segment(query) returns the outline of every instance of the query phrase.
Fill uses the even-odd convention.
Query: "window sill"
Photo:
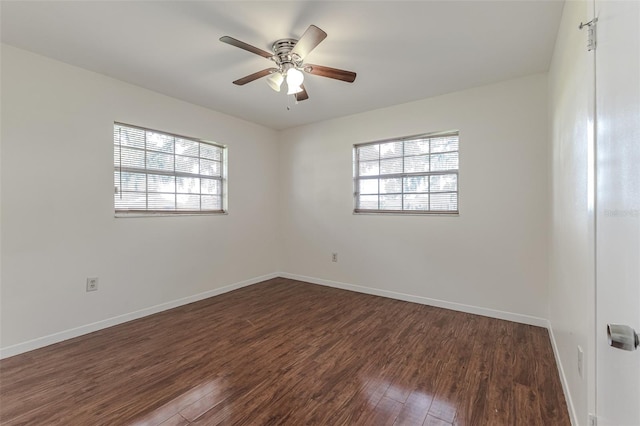
[[[395,216],[436,216],[457,217],[460,215],[459,211],[443,212],[422,212],[414,211],[416,212],[400,211],[360,211],[354,210],[353,213],[355,215],[372,215]]]
[[[211,212],[116,212],[114,215],[115,218],[138,218],[161,217],[183,217],[187,216],[191,217],[198,216],[225,216],[229,214],[228,211],[213,211]]]

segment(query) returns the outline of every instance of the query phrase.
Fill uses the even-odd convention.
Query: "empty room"
[[[499,425],[640,426],[640,9],[637,0],[360,1],[1,1],[0,13],[0,424],[5,425]]]

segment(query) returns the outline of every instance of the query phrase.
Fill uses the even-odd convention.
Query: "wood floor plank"
[[[554,424],[552,423],[545,423],[542,418],[539,397],[535,390],[528,386],[525,386],[517,383],[514,390],[516,405],[516,424],[524,424],[525,421],[527,425],[536,426],[543,426],[546,424]]]
[[[364,422],[375,408],[383,397],[389,386],[389,381],[376,377],[368,377],[365,376],[360,378],[362,384],[360,390],[349,400],[347,405],[338,409],[328,420],[328,424],[344,425],[365,424]],[[326,410],[326,407],[320,407],[319,410]]]
[[[383,396],[375,408],[370,412],[369,416],[362,420],[362,425],[368,425],[391,426],[393,425],[403,406],[403,404],[390,398]]]
[[[423,426],[451,426],[451,423],[449,423],[445,421],[435,417],[428,415],[423,424]]]
[[[180,415],[178,414],[177,414],[163,422],[158,425],[160,426],[187,426],[191,423],[190,422]],[[155,424],[153,423],[146,423],[149,424]]]
[[[515,424],[515,395],[514,393],[515,383],[513,379],[515,364],[515,354],[513,350],[512,341],[510,337],[504,333],[497,337],[495,348],[492,355],[492,368],[490,372],[490,378],[487,391],[486,418],[486,424],[503,424],[508,425]]]
[[[143,425],[148,426],[285,424],[290,425],[368,425],[535,424],[569,425],[568,413],[546,329],[278,278],[0,361],[0,424],[5,425]]]
[[[532,329],[532,348],[535,365],[534,369],[535,373],[536,394],[540,405],[539,409],[543,424],[564,424],[569,421],[568,414],[568,409],[563,392],[555,392],[554,390],[561,386],[558,370],[552,350],[549,336],[545,329]]]
[[[461,384],[461,393],[466,396],[460,401],[453,424],[456,425],[476,425],[485,424],[487,405],[487,397],[490,374],[493,362],[493,354],[495,338],[497,335],[495,330],[492,326],[496,322],[485,317],[479,317],[474,327],[484,331],[484,338],[475,340],[473,346],[467,370]]]
[[[433,399],[433,396],[417,391],[413,391],[409,396],[403,406],[395,422],[394,426],[407,426],[422,425],[426,418]]]

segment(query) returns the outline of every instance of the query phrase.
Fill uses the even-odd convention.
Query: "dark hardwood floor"
[[[546,329],[278,278],[265,282],[0,361],[0,422],[4,425],[279,425],[570,425],[567,409]]]

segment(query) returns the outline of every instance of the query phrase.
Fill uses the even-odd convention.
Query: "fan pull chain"
[[[287,108],[286,106],[287,111],[290,111],[292,106],[298,105],[297,104],[298,102],[296,98],[296,102],[292,105],[290,101],[292,97],[294,100],[296,95],[294,94],[295,95],[287,96]]]

